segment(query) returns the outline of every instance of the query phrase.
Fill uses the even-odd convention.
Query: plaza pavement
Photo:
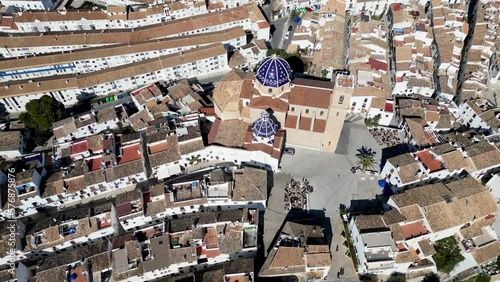
[[[356,165],[356,150],[363,145],[376,151],[377,169],[381,154],[381,148],[370,134],[361,119],[353,122],[346,122],[342,131],[338,153],[333,154],[300,148],[296,148],[296,155],[284,155],[281,164],[281,172],[275,175],[275,184],[268,202],[268,206],[264,216],[264,244],[267,250],[286,215],[284,208],[284,185],[290,176],[297,179],[307,178],[314,189],[309,198],[309,209],[316,214],[324,212],[325,216],[330,220],[332,236],[331,248],[332,252],[332,267],[326,281],[358,281],[351,259],[345,255],[347,249],[343,245],[344,240],[341,236],[342,230],[342,221],[338,211],[341,204],[349,206],[352,199],[374,199],[381,191],[377,184],[378,177],[365,176],[363,181],[363,174],[358,171],[354,175],[351,171],[351,167]],[[337,280],[337,271],[344,266],[344,276]],[[336,253],[336,245],[339,245],[339,251]]]

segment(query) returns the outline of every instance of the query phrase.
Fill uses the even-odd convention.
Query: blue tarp
[[[298,24],[300,22],[301,18],[299,17],[298,17],[293,21]]]
[[[383,179],[379,180],[378,179],[378,184],[380,188],[384,188],[386,184],[386,181]]]

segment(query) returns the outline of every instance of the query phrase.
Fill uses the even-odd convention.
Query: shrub
[[[455,245],[455,240],[452,236],[436,241],[436,253],[433,257],[436,264],[438,270],[443,272],[449,274],[457,264],[465,259],[460,253],[460,249]]]

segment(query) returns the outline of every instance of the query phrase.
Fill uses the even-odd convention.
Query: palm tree
[[[364,146],[361,147],[361,148],[356,151],[359,152],[355,155],[358,159],[358,165],[362,167],[363,172],[367,170],[368,169],[372,169],[374,168],[376,161],[375,163],[374,157],[376,153],[371,148],[369,149]]]

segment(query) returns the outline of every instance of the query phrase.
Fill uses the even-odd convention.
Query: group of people
[[[380,128],[370,128],[369,130],[372,135],[376,140],[379,145],[391,147],[397,145],[401,143],[401,140],[398,134],[398,130],[396,129]]]
[[[337,279],[340,279],[340,276],[343,275],[344,275],[344,267],[341,267],[339,271],[337,273]]]
[[[292,178],[285,188],[285,210],[296,209],[306,209],[307,205],[307,194],[313,192],[313,187],[309,183],[308,179],[303,178],[302,181],[297,181]]]

